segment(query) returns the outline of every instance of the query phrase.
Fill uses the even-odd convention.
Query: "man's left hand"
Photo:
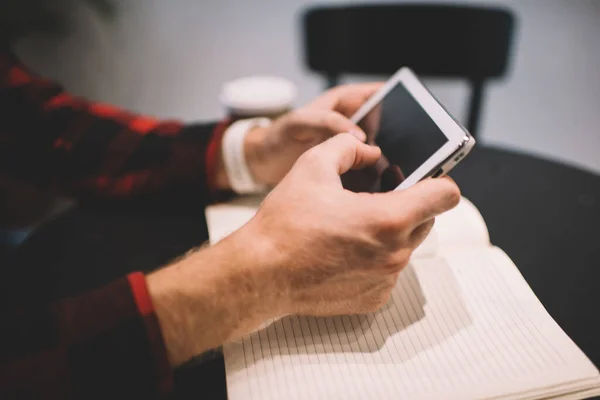
[[[284,115],[273,122],[269,128],[255,128],[246,136],[245,147],[246,160],[251,173],[257,183],[274,186],[287,174],[300,155],[312,147],[339,133],[350,132],[364,141],[366,137],[363,131],[349,119],[368,98],[380,87],[381,83],[347,84],[334,88],[326,92],[307,105]]]

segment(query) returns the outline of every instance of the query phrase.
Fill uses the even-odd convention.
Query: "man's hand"
[[[275,121],[270,128],[256,128],[247,135],[245,145],[247,163],[254,178],[259,183],[273,186],[280,181],[291,168],[301,154],[310,148],[341,132],[354,132],[359,139],[364,140],[364,132],[347,118],[352,116],[365,101],[380,87],[382,83],[368,83],[339,86],[326,92],[309,104],[301,108],[286,114]]]
[[[374,311],[385,304],[401,270],[406,266],[413,251],[426,237],[433,225],[435,216],[454,207],[459,201],[460,191],[454,182],[448,178],[426,180],[407,190],[384,193],[353,193],[342,188],[340,175],[352,169],[360,169],[374,164],[380,156],[380,149],[364,144],[347,134],[341,134],[306,152],[286,177],[265,200],[256,216],[242,230],[266,248],[278,287],[286,296],[281,301],[286,312],[292,314],[333,315]]]
[[[372,312],[385,304],[401,270],[406,266],[413,251],[424,239],[431,228],[435,216],[455,206],[459,202],[460,193],[455,183],[448,178],[425,180],[406,190],[378,194],[354,193],[343,189],[339,176],[347,171],[371,165],[380,157],[380,149],[362,143],[350,134],[340,134],[305,152],[284,179],[266,198],[255,217],[243,227],[213,247],[195,254],[148,277],[149,290],[153,298],[171,361],[175,365],[211,348],[250,332],[266,320],[290,314],[330,315]]]

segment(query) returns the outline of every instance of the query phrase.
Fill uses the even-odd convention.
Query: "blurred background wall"
[[[38,72],[59,80],[72,92],[96,100],[111,102],[139,112],[188,120],[219,118],[223,113],[218,101],[220,86],[224,81],[251,74],[272,74],[287,77],[299,86],[298,105],[303,104],[321,92],[324,83],[319,77],[308,72],[303,66],[299,15],[307,6],[318,4],[367,3],[371,1],[302,0],[115,0],[119,11],[115,20],[106,24],[82,5],[73,9],[73,31],[68,37],[58,40],[30,39],[19,44],[18,53]],[[485,104],[480,135],[487,143],[515,148],[595,171],[600,173],[600,0],[505,0],[501,1],[456,1],[452,3],[501,5],[512,9],[518,20],[512,60],[507,78],[491,85]],[[462,117],[468,91],[463,82],[429,82],[430,88],[458,118]]]

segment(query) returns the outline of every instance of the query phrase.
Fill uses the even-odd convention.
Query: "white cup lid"
[[[230,111],[242,115],[257,115],[265,113],[275,113],[291,107],[296,97],[297,90],[294,84],[286,79],[278,77],[268,76],[252,76],[238,79],[225,83],[222,89],[220,99],[222,104]]]

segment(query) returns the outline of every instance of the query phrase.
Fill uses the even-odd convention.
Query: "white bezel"
[[[382,101],[385,96],[398,84],[402,84],[449,140],[399,185],[395,190],[404,189],[416,183],[431,174],[439,167],[444,167],[444,174],[458,162],[450,158],[460,147],[464,157],[475,143],[474,139],[443,107],[426,88],[408,67],[402,67],[374,94],[359,109],[351,118],[353,122],[358,124],[363,117]]]

